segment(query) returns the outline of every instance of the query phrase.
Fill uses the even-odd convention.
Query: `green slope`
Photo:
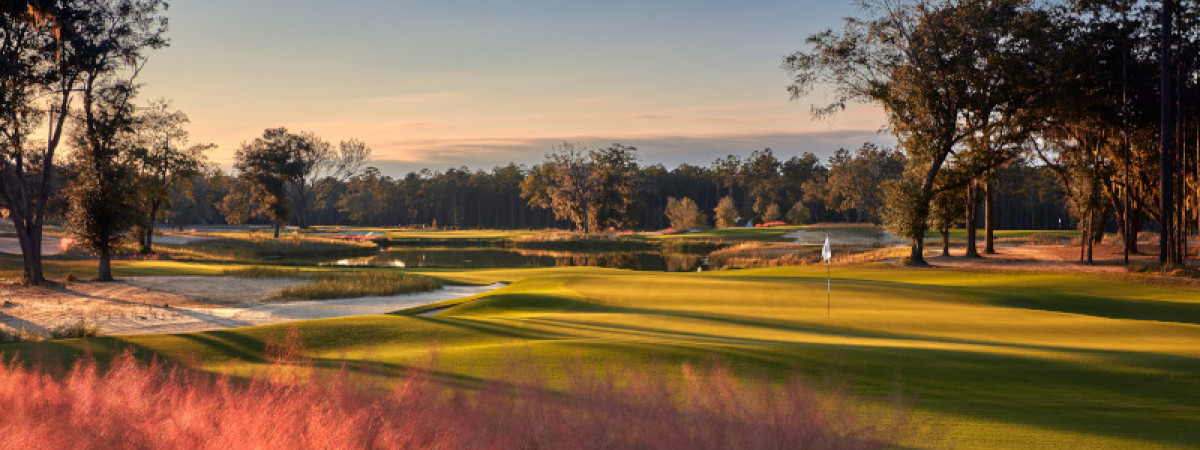
[[[742,370],[781,377],[796,373],[835,379],[865,399],[881,399],[898,390],[910,399],[915,415],[930,422],[944,440],[932,444],[972,448],[1104,448],[1195,447],[1200,438],[1200,291],[1082,275],[993,273],[924,269],[834,268],[832,311],[827,319],[825,268],[788,268],[676,274],[585,268],[426,271],[455,282],[486,283],[505,280],[514,284],[468,301],[445,303],[451,307],[431,317],[396,314],[299,322],[308,350],[318,364],[334,367],[343,360],[372,359],[371,375],[385,378],[428,359],[432,341],[438,349],[437,375],[446,381],[467,386],[504,375],[512,359],[529,359],[552,380],[561,374],[563,360],[579,360],[593,365],[636,364],[671,375],[682,361],[699,361],[716,354]],[[181,335],[114,337],[2,346],[7,354],[66,360],[87,350],[101,357],[128,346],[210,370],[244,373],[262,362],[264,341],[283,338],[289,324]],[[185,271],[180,265],[134,266],[125,270]]]

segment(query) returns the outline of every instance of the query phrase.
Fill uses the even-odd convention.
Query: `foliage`
[[[927,220],[930,202],[922,196],[919,188],[920,182],[911,176],[906,176],[899,179],[886,181],[882,187],[886,207],[884,211],[884,224],[887,229],[898,236],[914,236],[919,234],[923,238],[925,233],[929,226]],[[923,253],[923,239],[919,239],[915,245],[922,245],[919,251],[913,250],[914,255]],[[923,258],[910,261],[919,264]]]
[[[891,196],[901,203],[888,205],[891,228],[908,230],[913,243],[910,261],[923,263],[923,230],[937,177],[947,158],[969,138],[992,129],[991,121],[997,117],[1013,118],[995,129],[1019,128],[1018,112],[1029,108],[1039,96],[1032,92],[1045,83],[1042,61],[1051,61],[1055,58],[1044,13],[1023,0],[1009,0],[997,2],[908,1],[904,2],[871,1],[865,4],[866,18],[848,18],[841,33],[828,30],[808,37],[809,50],[797,52],[784,59],[784,67],[794,78],[788,89],[794,99],[806,96],[818,85],[830,86],[833,101],[813,109],[816,116],[827,116],[844,109],[851,101],[881,104],[887,115],[889,125],[908,157],[916,183],[908,183],[913,193]],[[1004,158],[981,158],[981,169],[989,169]],[[900,215],[898,207],[912,208]]]
[[[751,205],[751,210],[764,222],[775,220],[764,217],[771,205],[775,204],[781,194],[780,163],[770,148],[760,151],[755,151],[744,161],[740,176],[747,189],[748,201]]]
[[[678,199],[671,197],[668,199],[665,213],[669,221],[671,228],[679,230],[686,230],[707,225],[707,219],[696,204],[696,203],[689,198]]]
[[[266,214],[276,226],[276,236],[280,226],[288,221],[291,211],[287,189],[313,170],[315,155],[327,151],[328,144],[311,134],[295,134],[282,127],[265,130],[262,136],[242,145],[236,154],[234,166],[248,189],[244,192],[230,192],[236,199],[237,211],[242,211],[242,205],[248,206],[253,215]]]
[[[131,82],[145,60],[145,52],[165,45],[166,18],[159,14],[167,7],[162,0],[107,0],[103,1],[25,2],[6,2],[0,13],[0,50],[3,54],[4,70],[0,72],[0,133],[5,137],[0,145],[0,191],[22,247],[25,282],[43,284],[40,244],[52,189],[58,188],[52,179],[55,174],[55,154],[74,105],[82,104],[84,118],[76,120],[85,126],[90,151],[112,146],[111,139],[122,133],[126,125],[124,107],[115,116],[97,115],[95,107],[102,101],[116,107],[115,89],[135,90]],[[42,142],[31,139],[36,127],[46,125],[47,140]],[[104,186],[94,183],[84,190],[105,197]],[[98,209],[103,206],[93,198],[83,201]]]
[[[964,202],[962,188],[953,190],[944,190],[937,193],[933,199],[929,216],[929,225],[943,236],[943,256],[949,256],[949,234],[957,222],[964,217],[966,206]]]
[[[735,226],[737,218],[737,209],[731,197],[727,196],[722,198],[718,204],[714,209],[714,216],[717,226],[722,228]]]
[[[762,218],[765,223],[775,222],[782,218],[782,214],[780,208],[777,203],[770,203],[762,214]]]
[[[903,153],[889,149],[881,149],[872,143],[865,143],[852,155],[844,149],[839,149],[830,159],[830,164],[825,191],[825,202],[832,208],[846,214],[854,212],[855,222],[875,220],[880,216],[883,206],[883,197],[882,190],[869,188],[873,186],[882,186],[885,181],[900,178],[906,164],[906,159]]]
[[[631,225],[632,206],[636,200],[641,187],[637,163],[636,148],[617,144],[598,150],[590,151],[565,142],[555,148],[544,163],[532,171],[521,183],[521,195],[533,206],[552,210],[558,219],[572,222],[577,229],[595,232],[608,228],[625,228]]]
[[[803,201],[796,201],[789,210],[786,217],[788,223],[794,225],[803,225],[811,222],[811,215],[808,208]]]
[[[308,144],[297,146],[297,157],[302,163],[301,173],[290,181],[289,192],[295,205],[294,209],[297,223],[302,228],[309,226],[311,210],[315,204],[326,200],[332,193],[330,181],[344,182],[362,171],[365,164],[370,158],[372,151],[363,141],[356,139],[340,142],[336,151],[328,143],[311,133],[300,134]]]
[[[60,326],[50,331],[50,339],[65,339],[78,338],[95,337],[100,335],[100,327],[95,323],[82,319],[80,319],[71,324]]]
[[[134,165],[137,169],[138,201],[145,210],[138,226],[139,253],[151,253],[155,225],[164,210],[171,207],[171,191],[174,186],[187,181],[200,174],[205,164],[204,152],[215,148],[215,144],[201,144],[189,145],[189,133],[184,126],[190,122],[188,116],[180,110],[172,110],[169,100],[161,99],[148,103],[138,115],[138,126],[131,151]]]
[[[131,98],[134,94],[134,87],[126,82],[107,86],[94,86],[85,95],[87,112],[72,132],[74,181],[67,190],[69,205],[67,225],[80,247],[100,257],[99,279],[104,281],[112,280],[109,262],[116,247],[139,221],[137,198],[136,170],[132,160],[132,139],[135,120]]]

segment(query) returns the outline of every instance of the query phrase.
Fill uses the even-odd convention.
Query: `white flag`
[[[821,256],[823,261],[828,262],[831,260],[831,252],[829,236],[827,235],[821,252]]]

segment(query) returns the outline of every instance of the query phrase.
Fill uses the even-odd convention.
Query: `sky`
[[[840,147],[855,148],[866,140],[890,146],[894,139],[878,132],[884,122],[882,111],[869,105],[854,107],[830,120],[811,120],[811,99],[791,101],[786,91],[787,75],[780,67],[782,57],[801,48],[807,35],[841,24],[843,17],[857,13],[849,2],[738,0],[610,0],[605,2],[566,0],[442,0],[420,1],[348,0],[188,0],[173,2],[168,10],[170,47],[155,51],[141,76],[143,99],[166,98],[191,117],[192,141],[218,144],[209,159],[228,167],[238,146],[273,127],[315,132],[333,143],[357,137],[373,148],[373,165],[393,177],[424,168],[440,170],[450,167],[488,168],[513,162],[530,165],[540,162],[555,143],[570,142],[596,149],[616,142],[637,147],[643,163],[674,167],[681,163],[705,165],[720,156],[770,148],[783,158],[810,151],[824,158]]]

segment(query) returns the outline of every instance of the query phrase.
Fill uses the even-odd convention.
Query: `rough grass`
[[[49,339],[64,339],[83,338],[100,336],[101,330],[98,324],[81,318],[73,323],[57,327],[44,332],[24,327],[14,330],[0,329],[0,343],[40,342]]]
[[[397,295],[435,290],[441,287],[441,282],[430,277],[403,273],[374,271],[376,272],[324,272],[314,276],[314,280],[307,284],[283,289],[278,296],[279,298],[294,299],[323,299]]]
[[[324,299],[395,295],[431,291],[439,288],[443,285],[439,280],[426,276],[402,273],[393,271],[302,271],[298,269],[262,266],[225,270],[224,275],[252,278],[294,278],[312,280],[304,285],[284,288],[277,297],[283,299]]]

